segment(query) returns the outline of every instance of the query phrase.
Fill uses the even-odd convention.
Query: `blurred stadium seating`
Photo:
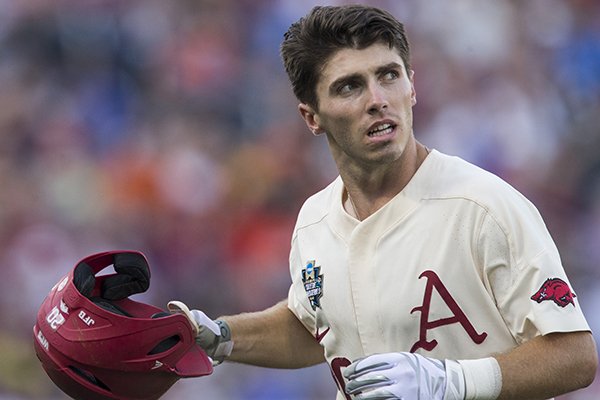
[[[287,253],[295,216],[305,198],[327,184],[336,174],[323,138],[312,138],[301,121],[278,55],[278,45],[286,28],[318,2],[286,0],[152,0],[138,1],[98,0],[73,1],[0,0],[0,268],[3,274],[0,284],[0,400],[64,398],[42,371],[33,351],[31,333],[35,312],[51,286],[83,256],[106,249],[137,249],[148,255],[153,273],[150,291],[142,299],[159,306],[176,297],[203,309],[210,315],[258,310],[286,296],[288,285]],[[557,243],[578,298],[596,332],[600,331],[600,92],[600,2],[585,0],[480,1],[470,0],[382,1],[366,2],[386,8],[406,24],[412,46],[418,103],[415,109],[415,135],[428,146],[463,157],[505,178],[536,203]],[[225,364],[212,377],[178,382],[164,398],[169,400],[193,398],[261,400],[333,400],[335,387],[326,365],[299,371],[281,371]],[[560,400],[600,399],[599,378],[593,386]]]

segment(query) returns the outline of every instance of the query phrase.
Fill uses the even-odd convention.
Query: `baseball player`
[[[185,305],[174,301],[169,308],[186,313],[199,327],[198,341],[217,364],[226,359],[265,367],[299,368],[327,361],[339,388],[337,399],[547,399],[591,384],[598,364],[594,340],[549,232],[534,205],[500,178],[460,159],[427,148],[416,140],[412,128],[412,109],[417,100],[404,26],[385,11],[363,6],[315,7],[308,15],[289,27],[280,51],[295,94],[300,101],[299,112],[314,135],[325,135],[340,176],[323,190],[308,199],[300,211],[292,238],[290,258],[291,285],[288,299],[264,311],[220,318],[215,322],[198,310],[189,311]]]

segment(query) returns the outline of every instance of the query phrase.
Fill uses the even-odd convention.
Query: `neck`
[[[340,173],[346,189],[342,199],[346,212],[361,221],[374,213],[386,204],[394,197],[401,192],[412,178],[429,153],[426,147],[415,141],[412,149],[407,148],[398,166],[397,164],[383,172],[359,170],[358,174]]]

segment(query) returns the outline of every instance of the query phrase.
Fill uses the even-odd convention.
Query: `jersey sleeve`
[[[590,330],[577,299],[563,267],[558,250],[537,209],[526,199],[520,196],[514,196],[510,207],[498,213],[488,212],[483,220],[478,237],[478,249],[485,282],[491,291],[498,308],[516,341],[520,343],[538,335],[543,335],[554,332],[562,332]]]
[[[297,240],[293,239],[290,254],[290,271],[292,282],[288,294],[288,307],[292,312],[311,334],[314,334],[316,330],[315,316],[311,309],[306,296],[304,293],[304,288],[302,282],[302,263],[299,254],[299,250],[297,246]]]

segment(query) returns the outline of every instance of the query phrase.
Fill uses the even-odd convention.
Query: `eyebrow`
[[[362,74],[358,73],[352,73],[354,74],[345,75],[333,81],[329,86],[329,91],[332,92],[338,87],[343,84],[350,82],[362,80]],[[382,73],[391,69],[403,69],[402,65],[396,62],[392,62],[379,66],[375,70],[375,74],[378,75]]]
[[[352,73],[354,74],[345,75],[339,78],[332,82],[329,86],[329,92],[332,93],[336,91],[336,89],[345,84],[349,82],[354,82],[362,80],[362,74],[356,73]]]
[[[376,74],[378,74],[378,75],[384,72],[388,71],[392,69],[397,69],[404,70],[403,66],[400,64],[396,62],[391,62],[387,64],[381,66],[376,69]]]

